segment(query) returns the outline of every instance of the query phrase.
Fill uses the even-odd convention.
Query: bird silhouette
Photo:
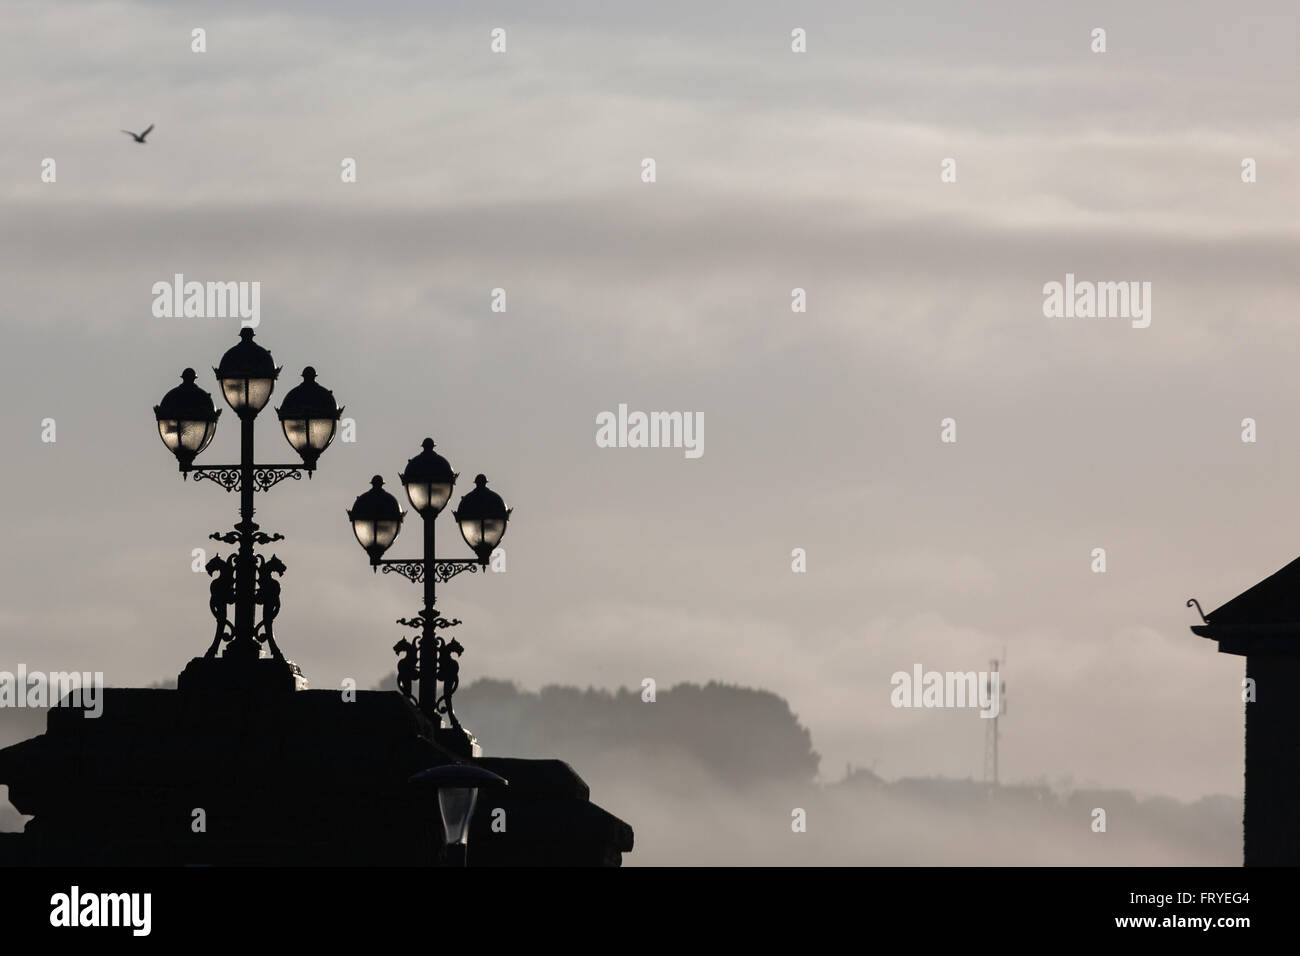
[[[145,137],[151,132],[154,127],[154,124],[152,124],[141,133],[137,134],[131,131],[124,129],[120,131],[132,136],[135,142],[141,144],[145,144],[146,140]]]

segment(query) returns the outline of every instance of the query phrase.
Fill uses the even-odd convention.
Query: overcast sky
[[[1300,230],[1294,3],[1091,3],[1072,11],[1039,4],[682,3],[331,5],[10,2],[0,36],[0,191],[5,302],[0,389],[4,547],[0,562],[0,668],[102,670],[113,686],[173,677],[212,637],[205,576],[191,572],[191,551],[234,522],[237,496],[180,480],[150,411],[187,365],[221,401],[210,369],[237,338],[237,319],[153,317],[151,284],[172,278],[261,282],[260,341],[284,367],[274,405],[310,363],[356,422],[356,442],[329,448],[314,479],[259,495],[257,516],[288,568],[276,638],[317,687],[372,683],[394,668],[395,619],[420,607],[419,587],[369,571],[343,513],[376,472],[391,484],[427,434],[462,474],[457,496],[483,471],[513,507],[505,573],[459,577],[440,593],[443,612],[464,619],[462,675],[609,687],[717,679],[779,692],[811,730],[829,779],[851,761],[885,775],[981,775],[984,723],[974,713],[892,709],[893,671],[982,669],[1007,650],[1003,777],[1062,779],[1191,797],[1241,789],[1243,661],[1190,634],[1189,595],[1210,610],[1300,554],[1295,241]],[[1081,279],[1152,282],[1152,321],[1044,318],[1042,286],[1071,272]],[[703,412],[705,451],[597,448],[596,415],[618,408]],[[294,460],[270,410],[258,421],[259,460]],[[237,419],[227,409],[204,464],[237,460]],[[439,522],[443,554],[469,556],[447,514]],[[414,515],[390,556],[419,553]],[[808,313],[791,313],[791,288],[807,289]],[[157,124],[145,147],[118,133]],[[807,574],[791,573],[791,549],[807,549]],[[507,53],[490,52],[491,28],[506,29]],[[939,182],[944,157],[957,159],[957,183]],[[944,417],[957,420],[957,443],[939,442]],[[358,182],[339,181],[343,158],[356,158]],[[1242,418],[1258,421],[1258,442],[1241,442]],[[1240,181],[1244,157],[1257,160],[1258,183]],[[191,53],[192,28],[206,29],[207,53]],[[790,52],[793,28],[807,30],[807,53]],[[1093,27],[1107,30],[1107,53],[1091,52]],[[489,310],[495,287],[508,290],[505,314]],[[1095,547],[1107,549],[1107,573],[1090,571]],[[44,158],[56,159],[57,183],[40,182]],[[641,182],[643,158],[656,159],[657,183]],[[57,442],[41,442],[42,419],[56,419]]]

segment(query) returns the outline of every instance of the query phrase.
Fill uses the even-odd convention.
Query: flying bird
[[[120,131],[132,136],[135,142],[141,144],[145,144],[146,140],[145,137],[154,129],[154,124],[152,124],[141,133],[137,134],[131,131],[124,129]]]

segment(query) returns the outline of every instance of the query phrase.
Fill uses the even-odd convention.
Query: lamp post
[[[319,456],[331,443],[342,411],[330,392],[315,382],[315,369],[304,368],[302,382],[288,392],[277,412],[286,438],[304,464],[257,464],[254,453],[254,421],[268,403],[280,371],[268,350],[253,341],[253,330],[246,327],[240,331],[240,342],[226,352],[214,371],[226,401],[241,421],[241,452],[239,465],[194,465],[194,459],[211,443],[219,416],[209,393],[195,384],[195,371],[188,367],[182,374],[182,384],[168,392],[154,409],[160,436],[166,447],[176,456],[182,476],[209,480],[240,495],[240,520],[230,532],[210,534],[210,538],[239,546],[237,553],[226,558],[212,557],[207,568],[212,580],[210,608],[217,622],[216,633],[205,659],[213,659],[222,640],[228,642],[222,658],[246,666],[260,657],[261,644],[266,642],[275,661],[289,668],[274,640],[272,622],[279,610],[279,584],[274,575],[283,574],[284,566],[274,554],[269,560],[254,552],[254,547],[284,538],[280,534],[266,535],[254,521],[254,491],[265,492],[283,480],[313,474]],[[262,604],[262,621],[254,625],[256,605]],[[234,621],[229,620],[225,607],[234,604]]]
[[[452,866],[468,867],[467,846],[470,826],[476,807],[479,789],[506,788],[509,780],[484,768],[466,764],[448,764],[423,770],[411,776],[408,782],[419,786],[436,788],[448,862]]]
[[[437,631],[460,624],[459,620],[443,618],[436,609],[436,585],[464,571],[475,572],[486,567],[492,553],[504,535],[511,511],[500,496],[486,487],[487,477],[478,474],[475,489],[463,496],[453,515],[464,539],[477,556],[472,559],[439,559],[435,550],[435,520],[450,499],[457,476],[446,459],[434,451],[435,443],[427,437],[422,444],[422,452],[409,460],[400,477],[411,505],[423,521],[423,557],[418,559],[387,559],[382,556],[398,537],[405,514],[395,497],[383,489],[383,477],[374,476],[371,489],[360,495],[347,513],[357,540],[369,556],[372,571],[396,572],[423,586],[424,606],[415,619],[399,619],[399,623],[421,630],[416,645],[404,640],[394,649],[407,655],[399,665],[399,688],[409,697],[411,680],[419,679],[417,706],[439,728],[443,712],[457,731],[463,730],[452,709],[451,696],[456,690],[458,665],[453,657],[464,650],[456,640],[444,641]],[[444,685],[442,697],[437,696],[438,680]]]

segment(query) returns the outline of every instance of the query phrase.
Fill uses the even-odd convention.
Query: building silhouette
[[[417,708],[397,692],[357,691],[349,697],[337,690],[286,690],[272,683],[192,682],[179,688],[105,689],[98,718],[74,707],[51,707],[45,733],[0,750],[0,783],[8,784],[10,800],[21,813],[34,815],[22,833],[0,834],[0,865],[433,865],[444,860],[442,826],[436,799],[409,779],[422,769],[454,763],[474,763],[509,780],[507,789],[481,792],[469,839],[468,865],[618,865],[634,843],[631,827],[591,802],[585,782],[564,762],[471,756],[455,752]]]
[[[1248,866],[1300,865],[1300,809],[1295,805],[1300,788],[1300,702],[1295,695],[1300,683],[1300,557],[1202,618],[1204,623],[1191,627],[1194,634],[1217,641],[1219,652],[1244,656],[1246,665],[1243,692],[1245,702],[1245,775],[1243,805],[1244,863]]]

